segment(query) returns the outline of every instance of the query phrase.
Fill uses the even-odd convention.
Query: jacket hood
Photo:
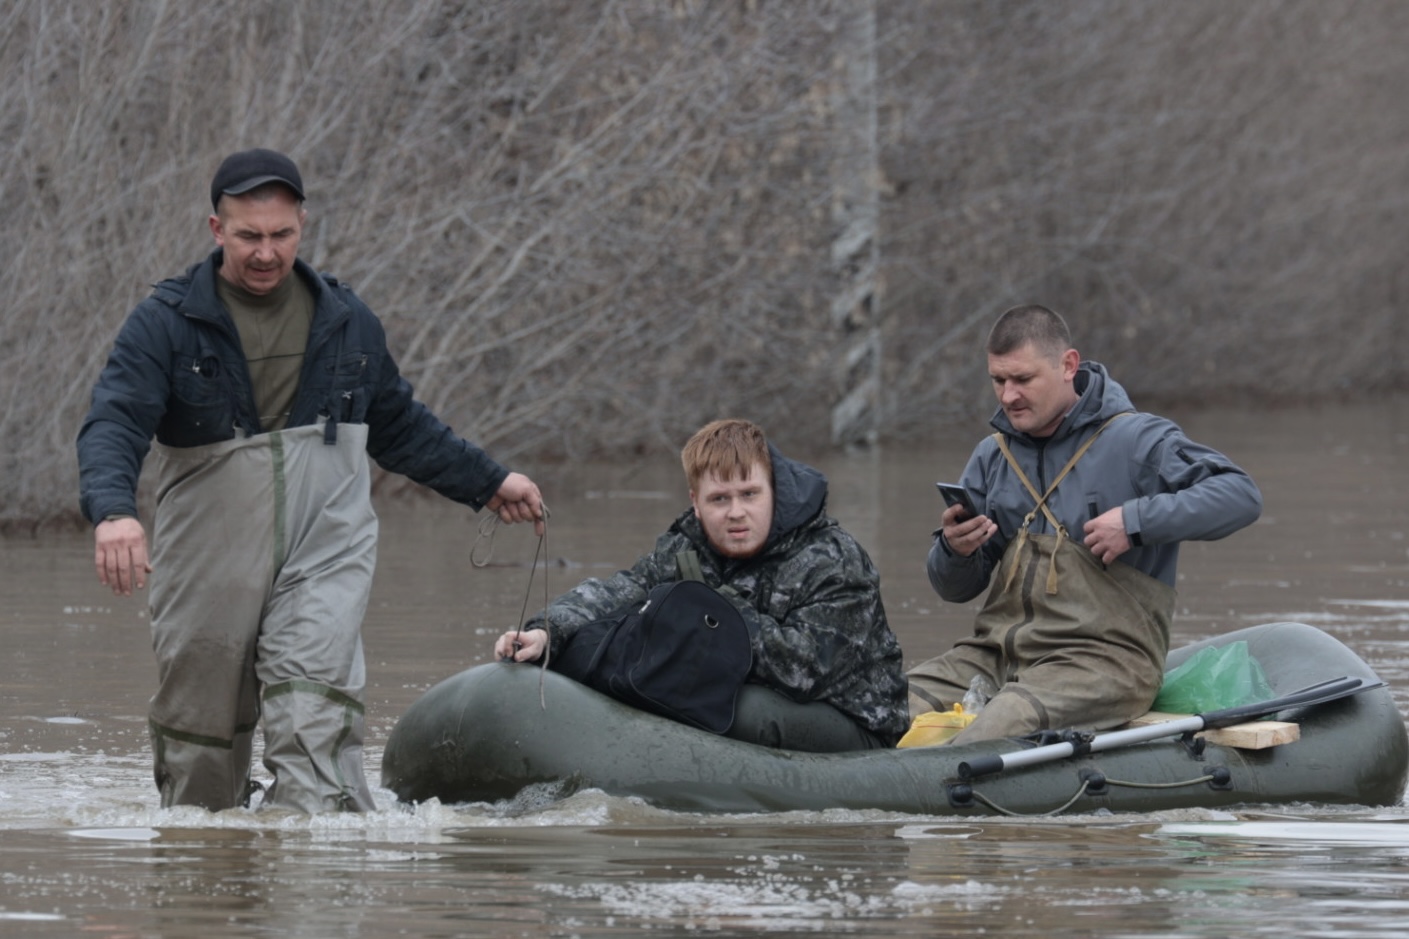
[[[769,450],[773,473],[774,507],[772,527],[764,550],[789,533],[802,527],[819,514],[825,506],[828,485],[825,475],[815,468],[785,457],[770,442]]]
[[[1082,361],[1073,382],[1080,398],[1049,439],[1057,439],[1078,432],[1091,425],[1099,425],[1118,413],[1134,411],[1134,406],[1125,390],[1108,372],[1104,366],[1094,361]],[[1016,430],[1000,406],[990,420],[990,425],[1004,434],[1025,439],[1035,439],[1023,432]]]

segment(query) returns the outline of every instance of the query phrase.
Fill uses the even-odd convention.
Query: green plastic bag
[[[1258,661],[1249,654],[1247,641],[1236,641],[1225,646],[1207,648],[1195,654],[1178,667],[1166,673],[1163,685],[1151,707],[1155,711],[1180,714],[1197,714],[1254,703],[1271,698],[1275,695]]]

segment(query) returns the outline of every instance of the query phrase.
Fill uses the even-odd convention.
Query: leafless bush
[[[403,369],[436,412],[504,460],[629,455],[675,448],[693,426],[727,412],[755,417],[788,442],[826,441],[840,351],[831,319],[836,149],[855,137],[834,125],[833,93],[854,39],[837,24],[854,0],[360,0],[277,4],[15,0],[0,5],[1,247],[8,262],[0,271],[0,430],[7,441],[0,525],[59,517],[76,504],[73,441],[93,382],[122,318],[154,281],[184,268],[208,251],[206,186],[221,155],[243,146],[278,146],[300,161],[311,201],[303,257],[348,282],[384,317]],[[1394,98],[1406,67],[1398,50],[1409,9],[1396,4],[1195,0],[1164,4],[888,0],[877,4],[886,375],[883,439],[922,437],[982,401],[981,332],[1007,303],[1040,298],[1070,314],[1086,352],[1109,361],[1132,390],[1154,398],[1386,388],[1403,382],[1396,227],[1405,121]]]
[[[5,518],[43,516],[73,502],[72,441],[91,385],[122,316],[153,281],[198,259],[207,249],[205,188],[214,165],[229,150],[257,144],[282,148],[300,160],[311,201],[304,257],[351,283],[385,318],[404,370],[433,409],[502,458],[625,453],[669,443],[706,418],[733,411],[820,424],[827,402],[790,393],[825,366],[826,322],[809,320],[827,291],[826,177],[813,171],[826,148],[827,4],[768,5],[404,0],[394,3],[305,2],[231,14],[231,4],[20,4],[12,8],[3,59],[18,78],[0,107],[14,133],[5,178],[11,269],[4,338],[13,361],[5,429],[26,444],[10,453]],[[64,399],[34,393],[63,382]]]

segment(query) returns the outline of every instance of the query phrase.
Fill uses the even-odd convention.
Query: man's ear
[[[1078,350],[1071,348],[1063,352],[1062,363],[1063,368],[1062,370],[1064,379],[1069,380],[1073,379],[1079,368],[1081,359]]]
[[[690,490],[689,495],[693,513],[697,519],[699,516],[698,505],[696,499],[696,494],[694,490]]]

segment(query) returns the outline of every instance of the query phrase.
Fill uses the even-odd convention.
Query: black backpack
[[[653,587],[646,599],[607,618],[583,625],[548,663],[551,669],[637,708],[722,735],[733,725],[737,697],[753,664],[751,634],[736,606],[702,581],[682,580]]]

